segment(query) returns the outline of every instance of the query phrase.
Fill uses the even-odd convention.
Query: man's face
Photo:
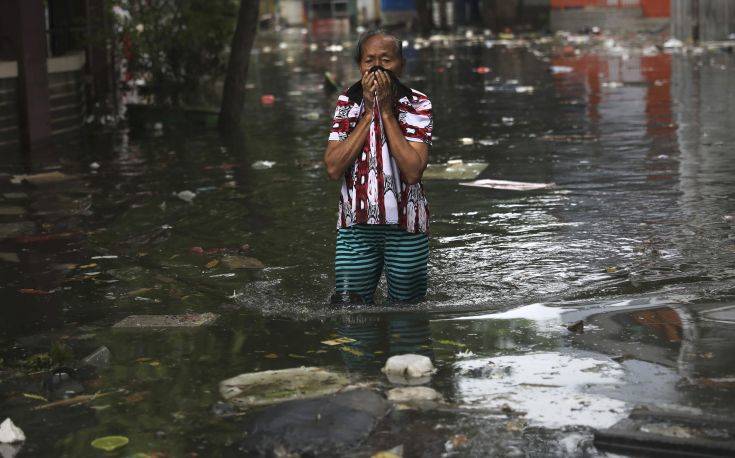
[[[360,61],[360,71],[362,76],[372,67],[378,65],[390,70],[400,77],[403,69],[403,61],[399,56],[397,47],[395,42],[392,38],[382,35],[374,35],[365,42],[362,48],[362,55]]]

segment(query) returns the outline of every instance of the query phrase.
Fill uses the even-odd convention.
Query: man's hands
[[[391,80],[388,74],[382,70],[378,70],[374,72],[366,72],[362,79],[363,95],[367,109],[372,110],[377,96],[377,101],[382,114],[391,114],[393,110],[393,98]]]

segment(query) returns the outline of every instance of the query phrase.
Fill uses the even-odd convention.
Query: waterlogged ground
[[[37,186],[10,184],[10,175],[20,171],[9,164],[0,178],[2,237],[0,417],[10,416],[28,437],[18,456],[101,456],[89,443],[100,436],[123,435],[131,441],[113,456],[226,456],[238,454],[245,416],[222,418],[217,382],[243,372],[318,365],[388,389],[380,369],[389,355],[412,352],[431,356],[438,370],[431,383],[449,403],[442,411],[397,411],[351,454],[364,456],[403,444],[405,455],[605,456],[592,445],[591,428],[610,427],[640,403],[729,415],[735,407],[735,230],[728,215],[735,213],[735,97],[731,89],[735,58],[719,50],[666,54],[639,47],[540,42],[486,42],[485,38],[409,43],[406,81],[433,99],[436,142],[431,152],[432,164],[454,159],[490,163],[480,178],[557,183],[551,191],[517,192],[461,187],[457,180],[425,181],[432,210],[429,296],[424,303],[398,310],[385,307],[381,298],[370,310],[335,310],[325,306],[332,289],[337,184],[328,181],[320,163],[336,95],[322,91],[323,72],[329,69],[344,86],[356,79],[348,46],[341,50],[293,31],[276,40],[260,39],[251,68],[245,129],[232,140],[221,141],[202,115],[185,124],[169,113],[149,115],[138,128],[97,135],[62,148],[62,171],[76,179]],[[212,327],[152,331],[112,329],[112,324],[131,314],[219,313],[221,317]],[[72,381],[50,381],[49,370],[59,366],[78,368],[82,358],[104,344],[112,353],[108,368],[79,370]],[[263,262],[264,269],[238,269],[232,258],[250,256]],[[47,405],[55,400],[90,394],[80,405]],[[336,336],[356,340],[338,347],[320,343]],[[584,333],[569,332],[564,326],[584,319]],[[261,94],[274,94],[275,104],[260,105]],[[184,190],[196,195],[188,202],[177,195]],[[18,449],[0,448],[5,457]]]

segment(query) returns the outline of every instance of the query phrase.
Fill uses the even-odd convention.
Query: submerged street
[[[432,41],[407,39],[405,83],[429,95],[434,107],[434,140],[429,161],[438,170],[436,179],[423,179],[431,207],[429,294],[424,302],[398,309],[386,305],[380,292],[375,306],[341,309],[327,305],[333,288],[337,183],[328,180],[321,161],[338,92],[324,93],[324,70],[332,74],[342,90],[359,78],[351,56],[355,36],[346,43],[323,41],[290,28],[285,34],[259,36],[252,54],[243,133],[224,143],[215,130],[216,114],[129,110],[129,128],[101,131],[58,148],[64,176],[35,184],[10,182],[23,171],[17,164],[4,164],[0,176],[0,302],[4,310],[0,330],[0,412],[22,428],[28,438],[17,456],[101,456],[89,443],[99,436],[122,435],[131,441],[114,456],[232,456],[253,450],[242,432],[252,416],[222,402],[218,382],[243,373],[308,366],[322,367],[386,391],[392,386],[380,370],[389,356],[411,352],[429,356],[438,370],[429,384],[445,399],[439,408],[393,409],[350,454],[363,457],[401,445],[406,456],[613,456],[593,445],[593,430],[611,427],[640,405],[729,417],[735,406],[735,163],[731,150],[735,137],[734,56],[720,48],[664,51],[643,40],[601,37],[494,40],[479,34],[435,36]],[[441,175],[448,160],[488,164],[477,178],[556,184],[548,189],[516,191],[459,186],[461,180]],[[192,328],[123,329],[112,326],[129,315],[217,313],[213,325]],[[82,370],[81,360],[103,345],[110,350],[108,363]],[[724,434],[680,430],[677,437]],[[318,456],[342,455],[346,450],[320,450]],[[340,345],[324,345],[322,341],[347,337]],[[60,366],[74,377],[53,376]],[[53,402],[85,395],[73,404]]]

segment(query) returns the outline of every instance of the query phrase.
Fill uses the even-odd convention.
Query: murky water
[[[407,82],[430,95],[435,107],[435,138],[431,163],[457,159],[490,163],[480,177],[558,184],[551,191],[517,192],[461,187],[456,180],[425,181],[432,212],[429,298],[424,303],[401,311],[386,309],[381,300],[369,310],[332,310],[325,305],[332,289],[337,184],[326,180],[321,161],[336,95],[322,92],[322,71],[331,70],[344,85],[357,78],[347,48],[342,52],[311,51],[299,34],[290,34],[284,50],[263,39],[251,69],[246,127],[238,139],[223,143],[211,129],[194,122],[181,125],[162,115],[163,129],[145,128],[94,137],[63,149],[63,171],[80,175],[76,180],[36,187],[12,185],[2,177],[3,208],[20,207],[0,216],[6,222],[29,221],[46,237],[16,237],[0,242],[0,252],[18,254],[17,261],[1,261],[2,412],[27,432],[23,456],[98,456],[88,443],[96,437],[121,433],[132,440],[118,455],[160,452],[168,456],[233,454],[242,435],[239,419],[223,419],[213,413],[218,381],[245,372],[313,364],[346,372],[356,379],[386,383],[379,371],[388,355],[410,352],[430,355],[440,370],[431,384],[451,402],[474,410],[426,414],[403,412],[399,426],[386,427],[355,452],[362,455],[405,442],[408,456],[441,454],[451,434],[467,434],[469,455],[526,453],[534,456],[595,454],[587,427],[609,427],[639,403],[680,405],[728,415],[735,404],[733,346],[735,335],[735,228],[723,216],[735,213],[735,159],[729,150],[735,137],[734,58],[730,54],[624,56],[598,51],[570,55],[550,45],[511,46],[458,43],[408,51]],[[112,351],[111,367],[78,377],[82,385],[55,391],[44,382],[50,363],[27,358],[49,352],[69,366],[103,344]],[[130,314],[177,314],[215,312],[222,316],[214,326],[200,329],[143,332],[111,329],[112,324]],[[230,269],[223,258],[244,246],[267,267],[261,270]],[[103,396],[80,405],[36,409],[46,403],[23,393],[54,400],[71,395],[99,393]],[[512,428],[492,413],[506,403],[526,413],[527,428]],[[334,336],[352,337],[354,344],[331,348],[319,342]],[[571,334],[562,325],[585,319],[585,334]],[[261,106],[260,94],[275,94],[275,105]],[[490,360],[501,372],[477,374]],[[570,72],[550,74],[549,65],[570,67]],[[188,190],[197,194],[190,203],[175,194]],[[255,161],[275,161],[271,168],[253,168]],[[478,65],[492,68],[486,75],[472,72]],[[533,91],[515,91],[516,86],[533,86]]]

